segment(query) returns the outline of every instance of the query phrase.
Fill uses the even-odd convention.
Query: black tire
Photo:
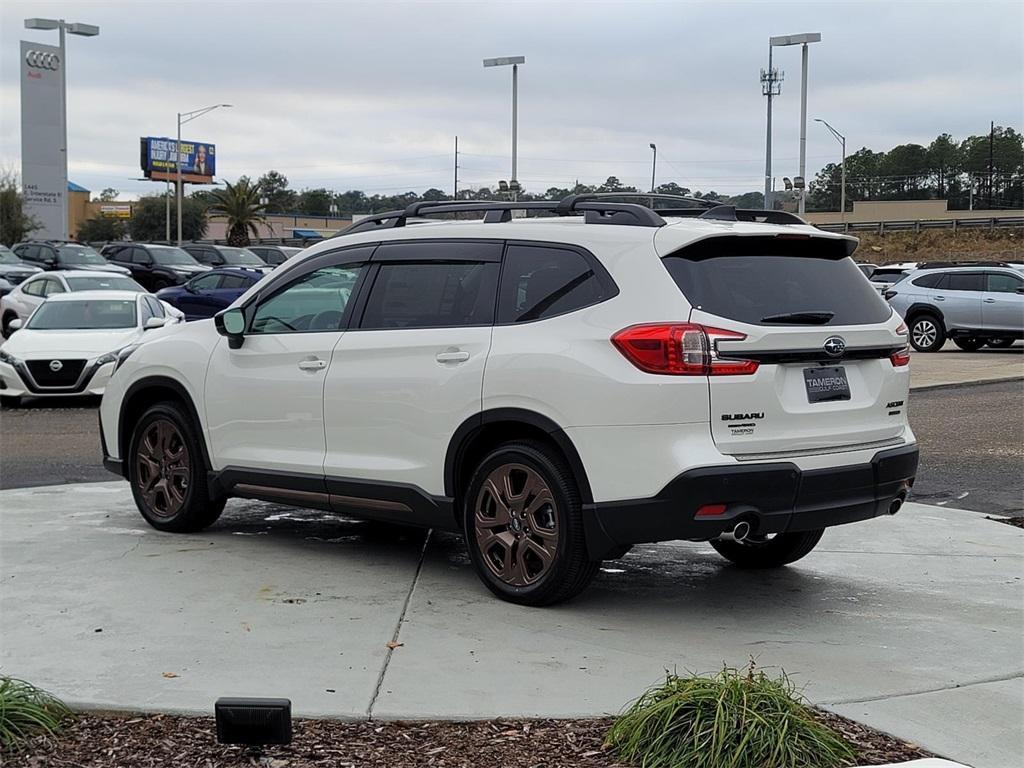
[[[494,594],[506,601],[529,606],[546,606],[569,600],[584,590],[598,571],[601,561],[590,561],[585,543],[581,499],[577,485],[562,456],[546,444],[530,440],[507,442],[491,451],[477,466],[463,496],[463,521],[469,555],[479,577]],[[498,501],[483,486],[502,472],[508,472],[514,495]],[[497,517],[477,516],[477,508],[492,503],[503,503],[503,511],[509,522],[499,533],[512,543],[506,544],[493,533],[502,526]],[[504,579],[496,572],[500,547],[504,547],[510,573],[519,569],[524,583],[517,584],[515,578]],[[530,495],[526,482],[535,483],[549,494],[549,501],[529,511],[541,494]],[[516,475],[524,477],[521,489],[514,487]],[[550,555],[547,565],[537,554],[540,550]],[[490,548],[484,550],[488,537],[490,531]],[[550,546],[544,545],[553,538]]]
[[[1015,343],[1015,339],[1011,338],[999,338],[995,339],[991,339],[987,341],[987,346],[998,349],[1003,349],[1011,347]]]
[[[0,405],[6,408],[15,409],[20,407],[22,400],[20,396],[0,396]]]
[[[10,337],[13,331],[10,328],[10,323],[18,316],[13,312],[6,312],[4,315],[0,324],[0,334],[5,339]]]
[[[942,348],[947,338],[943,323],[938,316],[930,313],[917,314],[910,322],[909,333],[910,342],[914,349],[921,352],[935,352]]]
[[[149,524],[158,530],[183,533],[199,531],[214,523],[222,513],[226,498],[211,498],[207,482],[207,472],[197,430],[190,416],[178,403],[168,401],[156,404],[147,410],[134,426],[127,457],[129,478],[137,508]],[[182,483],[181,462],[176,457],[183,457],[188,470]],[[172,434],[161,442],[159,436]],[[153,458],[158,452],[162,458]]]
[[[779,534],[764,543],[725,541],[713,540],[709,542],[716,551],[739,567],[753,569],[760,569],[780,567],[799,560],[813,550],[822,537],[824,529],[810,531]]]
[[[979,350],[988,343],[988,340],[984,338],[972,337],[962,337],[953,339],[954,344],[962,350],[969,352],[974,352]]]

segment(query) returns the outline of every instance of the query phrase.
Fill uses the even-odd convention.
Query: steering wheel
[[[342,318],[342,312],[335,310],[325,310],[316,314],[311,320],[309,324],[308,330],[335,330],[339,328]]]

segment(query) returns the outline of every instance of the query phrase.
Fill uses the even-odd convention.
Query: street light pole
[[[221,107],[230,108],[231,104],[218,104],[184,113],[177,113],[177,134],[175,158],[176,174],[176,188],[175,192],[177,227],[177,245],[181,246],[183,240],[182,233],[182,217],[183,189],[181,167],[181,125]]]
[[[62,197],[64,201],[61,212],[61,236],[64,241],[69,239],[69,222],[67,196],[68,172],[68,162],[66,76],[67,62],[66,33],[89,37],[97,36],[99,32],[98,26],[77,22],[68,23],[63,19],[51,19],[33,18],[24,20],[25,29],[48,30],[57,29],[59,33],[59,65],[61,77],[61,102],[60,109],[61,131],[61,143],[60,152],[63,169],[63,184]]]
[[[841,211],[841,220],[845,225],[846,213],[846,179],[845,162],[846,152],[845,148],[846,140],[845,136],[841,134],[823,119],[816,118],[815,121],[822,123],[841,144],[841,150],[842,154],[841,163],[841,201],[840,205]]]
[[[512,161],[511,176],[509,183],[513,201],[517,200],[517,194],[519,187],[517,176],[517,116],[518,65],[525,63],[525,56],[514,56],[483,59],[483,67],[491,67],[512,65],[512,146],[511,157]]]
[[[806,180],[806,136],[807,102],[808,66],[808,46],[805,41],[802,45],[801,105],[801,116],[799,158],[799,175]],[[798,206],[798,213],[802,216],[805,212],[806,185],[800,191]]]
[[[649,145],[653,152],[652,165],[652,172],[650,192],[651,190],[652,194],[655,190],[656,170],[656,166],[657,148],[655,143],[650,143]]]

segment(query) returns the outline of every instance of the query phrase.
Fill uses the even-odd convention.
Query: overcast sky
[[[43,16],[100,25],[97,38],[69,37],[69,177],[96,192],[112,186],[131,196],[158,191],[152,182],[139,181],[139,136],[175,134],[175,114],[219,102],[233,103],[185,127],[182,138],[216,143],[218,177],[230,180],[276,168],[297,188],[322,187],[384,193],[452,187],[453,139],[459,135],[461,187],[491,185],[510,176],[510,68],[483,69],[484,56],[525,55],[519,87],[519,178],[528,190],[602,181],[610,174],[643,189],[650,184],[651,141],[658,145],[658,181],[729,194],[762,188],[766,115],[758,71],[767,64],[768,36],[814,31],[823,35],[810,53],[809,118],[822,117],[848,136],[848,149],[883,150],[904,142],[927,143],[942,131],[959,138],[988,131],[989,120],[1021,130],[1024,119],[1024,4],[1017,2],[669,2],[546,2],[400,3],[188,1],[68,2],[2,0],[0,15],[0,163],[20,172],[19,38],[56,44],[56,33],[23,29],[23,18]],[[776,48],[776,65],[786,71],[782,94],[775,102],[775,172],[778,177],[798,172],[800,48]],[[840,155],[838,145],[820,124],[808,122],[808,176]]]

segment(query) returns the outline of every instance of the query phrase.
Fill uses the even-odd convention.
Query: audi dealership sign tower
[[[59,48],[21,40],[21,145],[23,193],[26,213],[34,218],[40,228],[32,232],[32,237],[66,239],[67,203],[67,167],[64,149],[63,93],[64,85],[63,71],[64,64]]]

